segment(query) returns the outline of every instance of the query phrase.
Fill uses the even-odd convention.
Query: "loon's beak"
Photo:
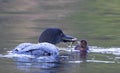
[[[73,37],[69,35],[65,35],[62,37],[62,41],[65,42],[73,42],[77,41],[77,38]]]

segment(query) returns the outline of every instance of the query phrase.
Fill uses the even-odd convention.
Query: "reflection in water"
[[[16,68],[21,71],[28,73],[51,73],[56,72],[56,69],[54,68],[58,68],[63,64],[61,63],[53,63],[39,62],[33,62],[32,57],[31,56],[27,56],[27,55],[23,57],[22,55],[20,56],[21,55],[17,55],[17,60],[19,56],[19,59],[23,60],[21,61],[16,61],[15,59],[15,55],[4,55],[0,54],[0,59],[3,59],[6,63],[4,64],[8,64],[7,60],[8,61],[9,61],[10,64],[13,63],[15,64],[15,68]],[[29,62],[25,60],[28,60],[29,58]],[[30,60],[31,58],[31,62]]]
[[[120,56],[117,54],[114,53],[119,52],[120,52],[120,48],[106,48],[91,46],[89,46],[89,48],[88,57],[86,61],[83,61],[79,59],[80,58],[75,55],[78,55],[74,53],[77,51],[73,50],[72,51],[73,52],[70,56],[68,61],[67,59],[67,62],[61,63],[43,63],[42,61],[42,63],[34,61],[35,59],[34,60],[32,56],[24,55],[17,55],[13,54],[15,55],[8,54],[6,55],[0,54],[0,59],[3,58],[5,58],[4,61],[10,59],[12,59],[12,63],[13,62],[15,63],[15,67],[19,70],[27,73],[55,73],[57,72],[62,73],[66,73],[66,71],[70,73],[73,73],[73,71],[77,70],[79,71],[74,73],[78,73],[80,71],[79,68],[82,70],[82,67],[84,70],[83,64],[87,66],[87,65],[92,63],[94,66],[94,63],[96,67],[96,63],[99,63],[99,65],[105,64],[107,65],[116,64],[120,64],[119,59],[120,61]],[[69,53],[69,54],[71,54],[71,52],[70,48],[69,50],[67,49],[64,50]],[[20,59],[22,60],[20,61],[15,60],[16,58],[16,57]],[[72,70],[69,69],[76,69],[72,71]],[[65,48],[60,48],[63,49]],[[25,61],[28,60],[30,61]],[[71,57],[72,56],[72,59]]]
[[[24,68],[22,69],[27,68],[36,68],[47,69],[57,67],[58,64],[56,63],[31,63],[27,62],[29,63],[21,62],[16,62],[17,66],[17,68],[22,68],[20,69]]]
[[[27,63],[17,62],[16,65],[17,63],[17,67],[18,69],[28,73],[53,73],[55,71],[51,69],[54,68],[58,66],[58,64],[56,63]]]

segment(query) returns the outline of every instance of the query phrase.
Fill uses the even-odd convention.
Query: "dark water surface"
[[[66,17],[70,16],[73,13],[79,9],[79,7],[77,7],[78,2],[81,3],[85,1],[83,0],[0,0],[0,73],[116,73],[114,72],[118,73],[120,68],[120,48],[113,47],[108,48],[93,46],[89,46],[90,50],[88,55],[88,59],[84,62],[77,60],[73,60],[69,61],[66,63],[31,63],[17,62],[12,60],[10,56],[11,55],[7,55],[7,52],[11,50],[16,46],[21,43],[26,42],[36,43],[38,42],[38,38],[41,33],[45,28],[52,27],[58,27],[62,29],[67,34],[76,35],[74,32],[76,31],[71,31],[71,26],[68,25],[66,21]]]

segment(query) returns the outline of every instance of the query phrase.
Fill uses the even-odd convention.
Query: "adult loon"
[[[31,55],[35,57],[36,58],[37,58],[41,59],[42,56],[42,60],[44,63],[45,61],[48,62],[54,62],[58,61],[59,53],[58,47],[54,45],[59,43],[62,42],[66,42],[64,43],[69,42],[75,42],[76,40],[77,39],[73,37],[68,35],[65,35],[61,29],[57,28],[46,28],[48,29],[44,30],[39,38],[39,43],[35,44],[31,43],[22,43],[20,44],[12,50],[12,54],[20,54]]]

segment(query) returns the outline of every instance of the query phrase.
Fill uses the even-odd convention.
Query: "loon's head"
[[[56,44],[62,42],[75,42],[77,39],[71,36],[67,35],[65,35],[61,29],[57,28],[47,28],[47,29],[43,31],[39,38],[39,43],[44,42],[53,43],[51,44]]]

